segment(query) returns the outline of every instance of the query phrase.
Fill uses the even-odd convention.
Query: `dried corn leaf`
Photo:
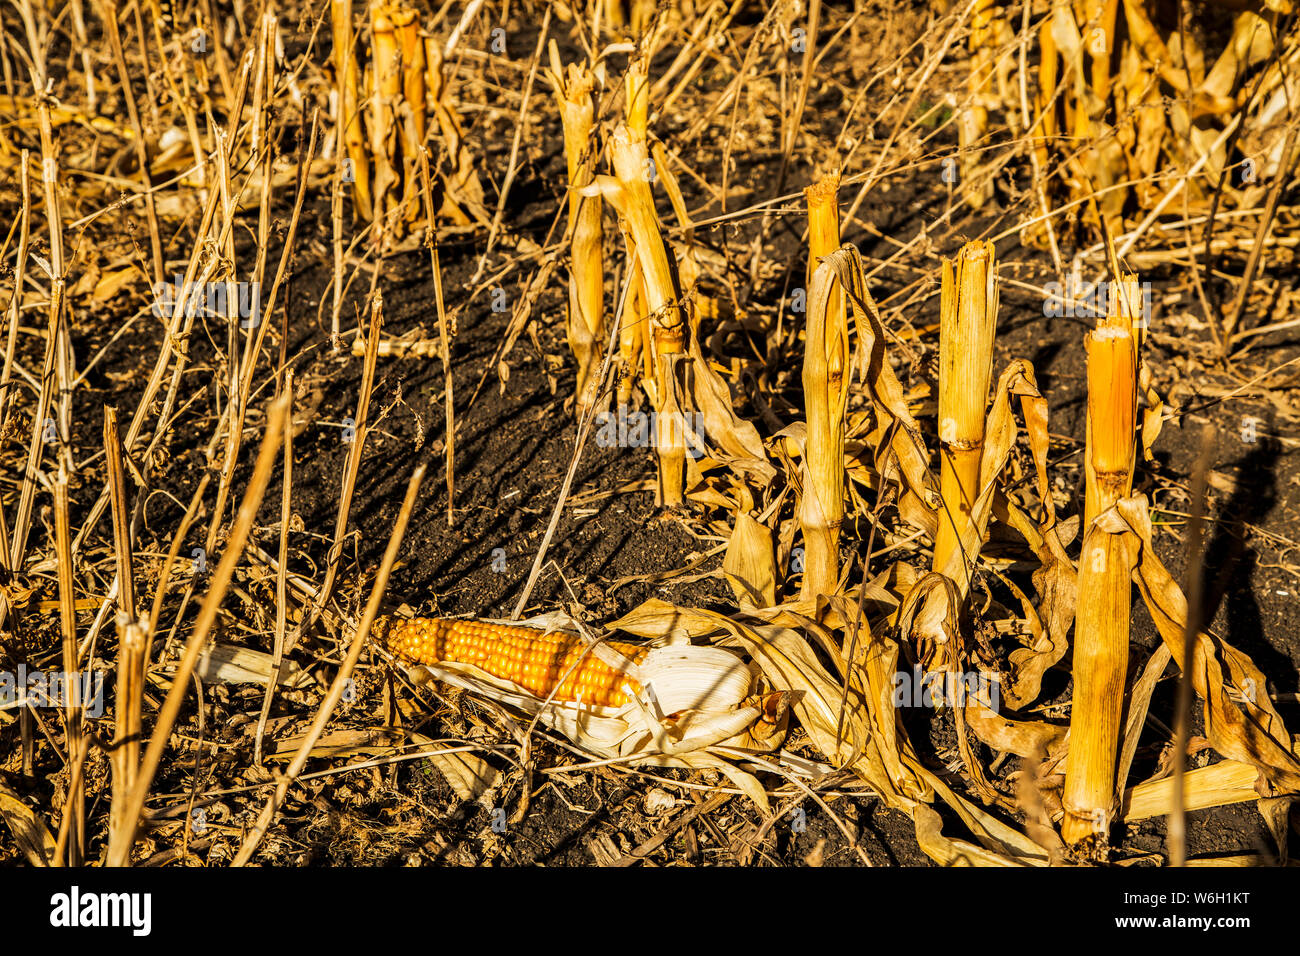
[[[688,335],[688,347],[691,363],[688,368],[688,391],[694,399],[696,409],[703,415],[705,431],[711,445],[727,453],[723,461],[738,474],[751,476],[762,484],[769,484],[776,476],[776,470],[767,459],[761,438],[755,426],[735,414],[728,385],[711,365],[701,350],[697,336]]]
[[[274,671],[274,658],[271,654],[233,645],[215,644],[201,654],[195,673],[204,681],[233,684],[248,683],[266,684]],[[312,681],[292,660],[284,659],[281,663],[275,683],[297,689]]]
[[[1028,837],[975,806],[953,791],[936,775],[925,767],[917,765],[916,770],[919,777],[933,788],[933,792],[954,810],[985,850],[997,855],[1003,862],[996,865],[1022,865],[1045,866],[1049,861],[1049,853]]]
[[[679,607],[657,598],[651,598],[607,626],[611,630],[619,630],[638,636],[650,638],[662,638],[675,632],[683,633],[693,639],[701,639],[727,631],[717,615],[699,609]]]
[[[1032,646],[1012,651],[1008,657],[1008,676],[1002,687],[1003,700],[1011,709],[1020,709],[1036,700],[1040,692],[1043,674],[1064,657],[1069,645],[1067,635],[1073,621],[1077,599],[1077,575],[1055,527],[1044,534],[1020,509],[1003,497],[995,499],[994,514],[1023,535],[1041,566],[1033,572],[1033,581],[1040,601],[1036,608],[1025,603],[1026,620],[1034,639]]]
[[[491,794],[500,781],[502,775],[498,770],[477,754],[466,752],[449,752],[434,751],[424,757],[437,769],[460,799],[467,802],[478,800]],[[434,740],[419,734],[412,734],[411,739],[417,744],[434,746]]]
[[[776,604],[776,569],[770,530],[747,513],[742,512],[738,515],[723,563],[723,569],[741,608],[764,608]]]
[[[1253,765],[1231,760],[1225,760],[1213,765],[1188,771],[1184,776],[1184,810],[1191,811],[1255,800],[1260,797],[1256,788],[1259,772]],[[1174,778],[1147,781],[1127,790],[1124,795],[1120,816],[1123,821],[1130,822],[1168,814],[1174,809]]]
[[[905,520],[933,535],[937,528],[936,508],[940,505],[937,484],[927,465],[928,453],[920,430],[908,409],[903,390],[885,354],[885,336],[878,309],[867,287],[860,255],[853,245],[847,244],[822,260],[831,266],[852,307],[857,338],[854,364],[871,400],[875,416],[874,426],[866,438],[867,444],[875,450],[874,460],[876,472],[882,479],[898,484],[898,509]]]
[[[974,867],[1012,867],[1029,865],[1008,857],[982,848],[961,840],[945,837],[941,831],[942,820],[939,814],[928,806],[921,804],[912,809],[917,842],[924,853],[941,866]]]
[[[1247,69],[1268,57],[1274,46],[1273,30],[1268,22],[1257,13],[1247,10],[1237,16],[1230,42],[1200,86],[1199,92],[1218,101],[1225,112],[1233,109],[1234,101],[1232,95],[1238,88],[1242,77]]]
[[[1300,793],[1300,761],[1293,750],[1291,738],[1266,692],[1266,679],[1248,656],[1212,634],[1199,633],[1192,659],[1193,686],[1203,700],[1206,735],[1214,749],[1226,758],[1254,765],[1278,793]],[[1137,496],[1124,499],[1097,519],[1095,525],[1112,534],[1134,535],[1140,545],[1140,561],[1134,578],[1158,630],[1180,668],[1184,660],[1184,635],[1187,607],[1184,595],[1154,553],[1151,543],[1151,526],[1145,497]]]
[[[996,750],[1007,752],[1031,759],[1058,747],[1065,739],[1067,728],[1036,721],[1014,721],[1004,717],[983,703],[968,696],[965,708],[965,719],[971,729],[982,742]]]
[[[22,802],[18,795],[0,783],[0,815],[14,836],[14,840],[32,866],[46,867],[51,865],[55,854],[56,840],[39,816]]]
[[[871,702],[872,691],[862,683],[862,670],[855,667],[849,676],[848,692],[820,665],[807,641],[794,629],[773,625],[746,625],[716,614],[718,621],[746,647],[773,687],[798,693],[793,705],[796,716],[817,749],[835,766],[856,771],[892,807],[909,810],[917,801],[931,798],[928,789],[907,767],[898,752],[890,752],[892,740],[874,730],[888,720],[891,727],[896,716],[883,679],[878,690],[879,699]],[[897,659],[883,645],[875,650],[883,654],[874,662],[883,677],[886,663]],[[869,659],[872,652],[869,632],[859,638]],[[808,620],[810,629],[817,626]]]

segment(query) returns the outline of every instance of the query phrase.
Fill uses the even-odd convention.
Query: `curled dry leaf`
[[[22,802],[17,794],[0,784],[0,815],[12,834],[16,843],[32,866],[50,866],[55,854],[56,844],[54,837],[39,816]]]
[[[776,569],[770,530],[746,513],[739,513],[723,563],[723,569],[741,607],[746,608],[770,607],[776,603]]]
[[[1191,674],[1195,691],[1203,699],[1206,735],[1217,752],[1230,759],[1253,765],[1268,784],[1266,796],[1300,792],[1300,765],[1288,731],[1266,692],[1266,679],[1248,656],[1212,634],[1199,633],[1192,657]],[[1151,543],[1152,532],[1146,499],[1138,495],[1124,499],[1098,519],[1094,527],[1109,534],[1132,536],[1141,550],[1134,578],[1160,634],[1180,668],[1185,660],[1184,632],[1187,612],[1186,597],[1156,556]]]
[[[1259,799],[1256,784],[1259,774],[1253,765],[1231,760],[1225,760],[1212,765],[1188,771],[1184,779],[1183,807],[1186,812]],[[1146,781],[1126,791],[1121,805],[1120,816],[1126,823],[1170,814],[1175,806],[1175,781],[1171,776],[1162,779]]]

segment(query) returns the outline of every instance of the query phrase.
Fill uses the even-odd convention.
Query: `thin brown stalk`
[[[134,135],[134,144],[150,236],[153,279],[155,283],[163,282],[164,266],[162,248],[153,189],[149,177],[149,163],[146,140],[135,97],[131,92],[130,73],[124,54],[116,13],[116,5],[102,2],[97,4],[104,32],[109,41],[122,92],[121,100],[125,105]]]
[[[259,766],[262,762],[262,743],[269,712],[277,684],[286,648],[288,598],[287,592],[288,537],[291,513],[293,463],[293,396],[294,374],[292,369],[285,369],[281,393],[286,399],[282,453],[282,486],[278,559],[276,571],[276,614],[271,675],[266,687],[255,733],[253,762]]]
[[[9,406],[9,388],[14,364],[18,325],[26,273],[26,263],[29,253],[31,200],[29,176],[29,150],[21,150],[19,164],[22,200],[19,241],[14,276],[14,289],[8,308],[8,326],[3,369],[0,373],[0,433],[4,432],[8,422]],[[2,506],[0,508],[0,568],[11,570],[17,566],[12,563],[8,544],[10,537]],[[7,612],[7,602],[0,602],[0,628],[4,625]],[[28,728],[30,718],[25,708],[23,714],[24,728]]]
[[[245,838],[232,864],[237,867],[245,865],[252,857],[273,820],[291,785],[304,768],[308,758],[348,686],[377,617],[392,569],[397,559],[401,543],[409,523],[426,469],[425,465],[419,465],[412,476],[363,614],[344,660],[289,766],[277,783],[275,792],[268,800],[252,829]]]
[[[239,510],[195,624],[172,679],[172,685],[162,707],[134,786],[123,812],[123,838],[117,847],[110,850],[107,860],[109,866],[129,865],[131,849],[147,797],[183,702],[188,693],[192,676],[200,655],[205,648],[219,609],[240,559],[269,481],[283,432],[289,398],[286,393],[271,404],[267,413],[267,428]]]
[[[143,685],[148,641],[138,619],[127,502],[127,485],[116,408],[105,406],[104,439],[106,469],[109,482],[118,588],[118,612],[117,619],[118,653],[115,702],[114,744],[110,754],[113,777],[110,817],[110,847],[123,839],[124,810],[139,764],[139,743],[141,734]]]
[[[430,253],[439,331],[439,351],[444,377],[444,433],[445,478],[447,490],[447,521],[449,527],[454,525],[455,486],[454,481],[455,447],[455,422],[453,377],[450,354],[450,331],[445,307],[442,274],[437,237],[437,222],[433,201],[427,149],[421,145],[419,157],[419,168],[427,223],[426,242]]]
[[[80,688],[80,673],[75,620],[75,583],[72,566],[68,474],[61,460],[54,487],[55,547],[56,551],[65,703],[64,712],[67,749],[70,759],[83,751],[85,731],[82,721],[82,709],[74,691]],[[81,866],[85,848],[85,801],[84,780],[71,779],[64,807],[64,821],[71,819],[67,849],[68,865]]]
[[[372,300],[369,332],[348,460],[345,468],[332,544],[328,556],[326,577],[310,616],[310,622],[315,623],[332,594],[342,556],[343,546],[362,455],[368,433],[368,411],[377,361],[379,339],[383,320],[383,294],[375,291]]]

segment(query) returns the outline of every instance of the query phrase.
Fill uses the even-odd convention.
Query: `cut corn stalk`
[[[352,163],[352,183],[356,214],[365,221],[371,218],[370,178],[362,116],[358,106],[358,71],[352,21],[352,0],[334,0],[331,4],[331,16],[335,78],[337,93],[337,125],[339,141],[337,147],[341,163],[345,155]]]
[[[804,190],[808,209],[810,254],[809,261],[810,276],[803,376],[807,425],[807,441],[804,456],[804,479],[798,514],[805,542],[805,566],[801,594],[804,599],[835,593],[839,578],[838,545],[844,510],[844,415],[847,404],[848,331],[844,290],[831,267],[819,264],[839,247],[839,221],[837,201],[838,176],[831,176]]]
[[[394,122],[394,105],[402,90],[401,58],[390,8],[382,5],[371,6],[371,30],[372,54],[369,78],[370,96],[370,153],[375,166],[373,186],[373,211],[375,220],[383,222],[392,210],[390,194],[395,193],[399,180],[396,163],[398,138]]]
[[[635,139],[646,142],[649,137],[648,121],[649,113],[649,95],[650,87],[645,57],[636,57],[629,64],[625,79],[626,104],[625,109],[626,124]]]
[[[569,234],[572,248],[569,286],[568,341],[577,365],[576,410],[579,417],[596,399],[586,393],[601,360],[600,347],[604,340],[603,285],[604,281],[601,206],[598,198],[581,194],[581,190],[591,183],[598,149],[593,133],[595,110],[594,96],[595,78],[589,69],[570,63],[566,79],[555,42],[551,41],[549,49],[551,64],[550,77],[563,124],[569,183]]]
[[[1134,344],[1128,320],[1115,315],[1086,337],[1089,427],[1085,468],[1092,472],[1094,514],[1085,517],[1085,541],[1080,557],[1078,606],[1076,614],[1073,665],[1074,683],[1063,807],[1062,838],[1084,858],[1105,859],[1109,825],[1115,806],[1117,756],[1128,658],[1132,573],[1137,554],[1132,542],[1094,526],[1097,517],[1129,494],[1134,460],[1134,417],[1136,406],[1136,374]]]
[[[969,206],[978,210],[993,195],[992,179],[977,184],[980,158],[977,146],[988,130],[989,102],[993,95],[994,59],[997,30],[995,24],[997,13],[993,0],[976,0],[972,15],[969,49],[972,55],[968,85],[969,105],[963,110],[958,123],[959,142],[962,158],[961,178],[964,198]]]
[[[657,419],[656,444],[659,466],[658,501],[665,506],[679,506],[683,500],[685,449],[680,392],[675,373],[676,359],[684,353],[687,327],[674,264],[662,236],[648,180],[649,156],[646,142],[629,124],[620,124],[611,136],[610,149],[616,177],[600,176],[584,193],[602,195],[612,203],[634,242],[639,270],[644,281],[643,289],[650,315],[649,362],[653,374],[643,382]]]
[[[399,53],[402,85],[402,106],[397,118],[401,134],[403,171],[402,175],[403,187],[402,203],[405,209],[405,223],[412,223],[420,217],[421,203],[419,199],[420,181],[416,166],[420,148],[424,141],[427,129],[425,94],[424,45],[419,36],[419,25],[416,10],[409,8],[398,8],[391,13]]]
[[[996,267],[992,242],[974,242],[964,245],[954,261],[944,260],[941,293],[940,359],[939,382],[940,491],[942,500],[932,566],[935,571],[943,571],[958,550],[970,524],[972,507],[980,492],[986,406],[991,373],[997,310]],[[973,555],[967,555],[962,562],[961,580],[955,581],[964,594],[968,588]]]

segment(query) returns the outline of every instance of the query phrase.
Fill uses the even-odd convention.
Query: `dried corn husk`
[[[552,40],[549,48],[551,63],[549,74],[562,120],[569,179],[569,233],[572,250],[569,289],[569,309],[566,327],[569,345],[577,364],[576,411],[580,418],[594,401],[595,395],[588,395],[588,386],[599,366],[604,338],[604,287],[603,234],[600,203],[597,198],[583,195],[581,190],[592,182],[598,148],[593,136],[595,105],[593,94],[596,80],[592,71],[571,63],[566,76],[561,67],[557,45]]]
[[[452,662],[418,665],[408,669],[414,674],[432,677],[521,712],[559,732],[587,751],[604,758],[626,758],[628,762],[659,766],[716,767],[740,782],[747,775],[709,751],[722,744],[754,750],[756,746],[775,746],[780,740],[769,732],[750,732],[754,724],[770,717],[769,703],[756,695],[755,671],[734,652],[719,647],[672,643],[653,647],[639,665],[597,642],[591,652],[638,682],[643,691],[626,707],[602,707],[543,700],[518,685],[488,673],[471,664]],[[515,623],[544,630],[560,630],[567,619],[554,614]],[[744,780],[745,792],[766,806],[761,790],[752,779]]]

